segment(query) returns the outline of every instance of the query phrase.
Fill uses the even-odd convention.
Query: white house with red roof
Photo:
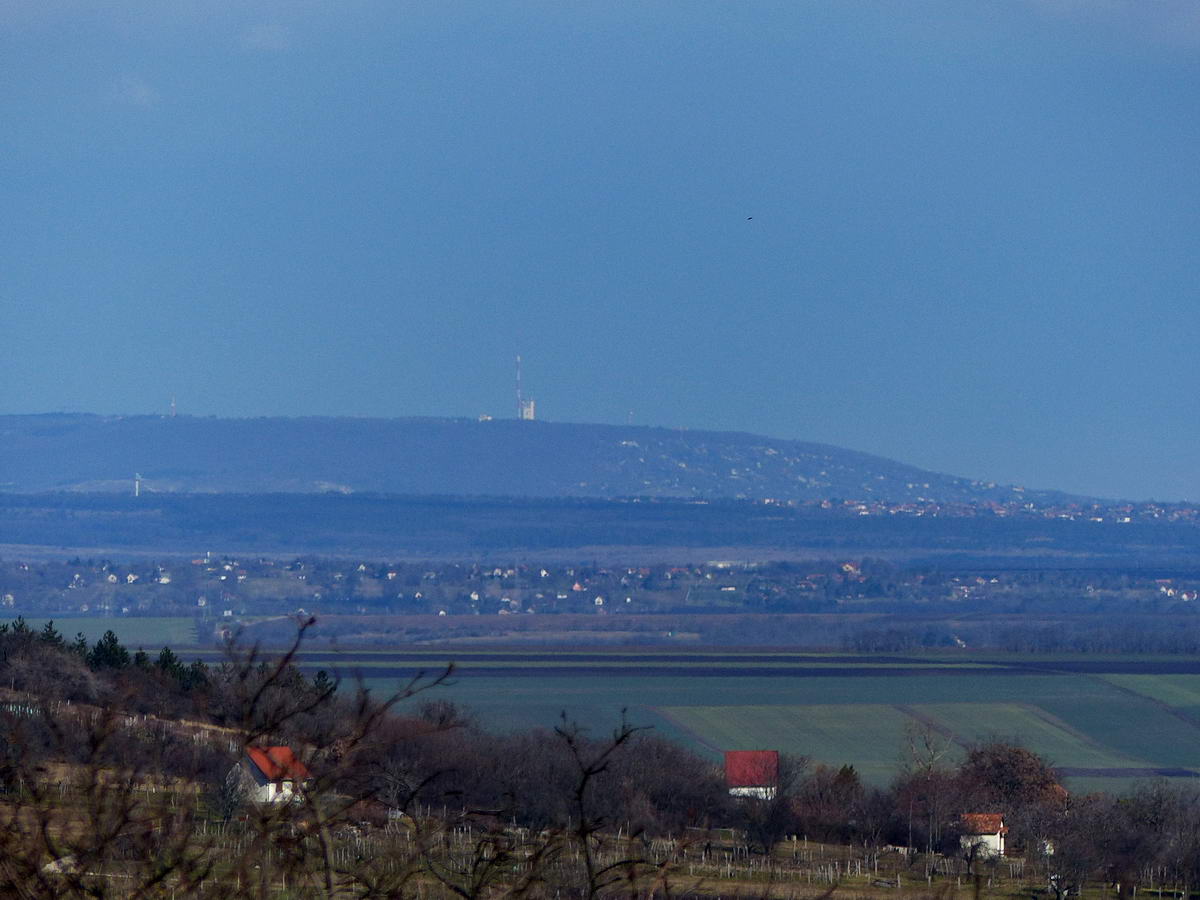
[[[1002,856],[1005,851],[1005,839],[1009,829],[1004,824],[1002,815],[997,813],[965,813],[960,816],[960,843],[963,849],[977,856]]]
[[[288,746],[251,746],[246,748],[241,767],[251,783],[249,790],[251,799],[261,803],[278,803],[296,800],[305,784],[311,777],[311,773]]]

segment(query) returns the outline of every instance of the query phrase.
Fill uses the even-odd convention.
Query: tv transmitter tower
[[[531,398],[528,399],[524,398],[522,388],[522,362],[520,354],[516,355],[516,388],[517,410],[517,419],[522,420],[531,421],[535,419],[535,401]]]

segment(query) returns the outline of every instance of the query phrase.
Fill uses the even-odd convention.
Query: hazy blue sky
[[[527,387],[545,419],[663,425],[742,430],[840,444],[950,473],[1110,496],[1200,498],[1200,402],[1196,381],[1200,317],[1200,5],[1193,0],[912,0],[404,2],[0,1],[0,326],[6,334],[0,411],[164,412],[174,392],[182,412],[207,415],[513,415],[512,356],[523,352]]]

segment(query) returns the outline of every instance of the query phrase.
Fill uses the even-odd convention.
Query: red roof
[[[777,785],[779,768],[779,752],[772,750],[725,751],[725,779],[728,787],[773,787]]]
[[[247,747],[246,752],[253,763],[270,782],[286,780],[299,781],[310,777],[309,771],[288,746],[268,746],[266,747]]]
[[[1008,829],[1003,825],[1003,818],[1002,814],[986,813],[967,813],[961,815],[960,819],[966,832],[975,835],[1007,833]]]

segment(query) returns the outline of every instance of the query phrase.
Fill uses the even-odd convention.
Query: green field
[[[1122,674],[1108,674],[1103,676],[1106,681],[1135,693],[1157,700],[1174,709],[1200,711],[1200,675]]]
[[[720,749],[776,749],[816,756],[812,749],[820,747],[819,760],[833,765],[849,763],[870,783],[885,783],[893,775],[899,762],[905,726],[913,720],[896,707],[873,704],[843,704],[839,705],[773,706],[679,706],[659,708],[658,712],[673,723]]]
[[[868,703],[818,705],[674,706],[657,709],[660,714],[704,743],[723,749],[777,748],[811,756],[827,764],[851,763],[868,782],[883,783],[893,776],[902,758],[906,726],[928,722],[956,743],[951,758],[961,757],[963,744],[991,738],[1016,739],[1057,765],[1095,769],[1152,768],[1152,761],[1129,757],[1104,747],[1033,706],[1022,703],[985,703],[961,702],[904,706],[890,706]]]
[[[634,677],[611,674],[588,676],[554,675],[552,668],[543,675],[462,675],[435,693],[470,707],[486,727],[502,729],[554,726],[562,712],[599,735],[615,726],[624,710],[633,724],[648,725],[714,759],[725,749],[774,748],[832,765],[853,764],[871,783],[884,784],[898,771],[908,722],[927,722],[953,738],[957,747],[993,737],[1019,741],[1061,768],[1084,770],[1067,781],[1074,790],[1124,790],[1141,778],[1153,777],[1156,770],[1200,770],[1200,728],[1173,715],[1153,698],[1135,695],[1097,676],[1071,674],[935,675],[812,677],[655,675]],[[368,678],[367,683],[377,691],[395,689],[396,680]]]
[[[494,731],[554,727],[563,715],[601,736],[625,718],[635,725],[649,726],[715,760],[727,749],[774,748],[830,765],[853,764],[868,782],[884,784],[896,774],[903,758],[907,728],[916,723],[932,726],[953,743],[952,758],[973,742],[995,738],[1020,742],[1064,771],[1071,790],[1125,790],[1141,779],[1163,776],[1189,780],[1200,773],[1200,674],[1185,674],[1200,664],[1181,657],[1125,656],[1053,656],[956,653],[899,656],[805,653],[745,650],[563,649],[500,647],[459,650],[407,647],[393,649],[301,654],[300,665],[311,674],[322,667],[352,682],[356,672],[375,693],[393,692],[420,669],[433,673],[448,660],[459,659],[454,677],[428,695],[455,701],[470,709],[482,725]],[[217,650],[198,654],[215,660]]]
[[[194,620],[186,617],[62,617],[53,619],[56,629],[69,640],[81,631],[90,642],[94,642],[110,629],[114,631],[123,644],[132,649],[140,647],[157,650],[166,645],[179,646],[193,644],[197,641]],[[47,620],[42,618],[32,618],[25,621],[32,628],[40,630]]]
[[[1037,705],[1015,703],[962,703],[925,705],[913,708],[920,714],[955,736],[959,741],[968,742],[997,738],[1005,740],[1016,739],[1033,749],[1054,765],[1087,768],[1141,768],[1153,766],[1152,760],[1130,757],[1109,748],[1088,735],[1078,731]]]
[[[1056,697],[1040,704],[1047,712],[1057,716],[1073,728],[1094,738],[1117,752],[1154,761],[1156,765],[1200,768],[1200,730],[1194,724],[1181,720],[1148,698],[1098,691],[1078,698]]]

